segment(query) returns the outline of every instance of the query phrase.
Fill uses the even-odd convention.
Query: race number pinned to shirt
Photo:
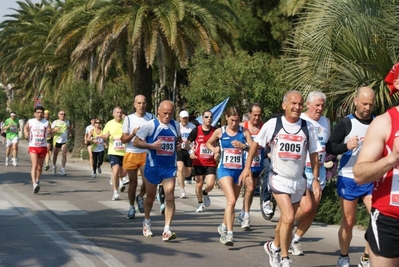
[[[18,128],[17,126],[13,125],[11,125],[9,129],[10,129],[10,132],[15,133],[17,132]]]
[[[158,140],[161,140],[161,149],[157,150],[157,155],[160,156],[171,156],[174,154],[175,150],[175,137],[167,136],[158,136]]]
[[[33,142],[34,146],[40,147],[46,144],[45,131],[45,129],[36,129],[38,130],[34,130],[33,137]]]
[[[115,151],[121,151],[125,150],[125,147],[123,143],[120,138],[114,138],[113,141],[113,146]]]
[[[200,146],[200,153],[199,157],[202,158],[213,158],[213,156],[214,156],[212,151],[211,150],[207,148],[205,143],[201,143]]]
[[[390,205],[395,206],[399,206],[399,170],[396,168],[393,169],[392,181],[390,197]]]
[[[279,134],[276,149],[277,147],[279,158],[283,160],[298,160],[301,158],[303,149],[303,143],[304,137],[296,135],[286,134]]]
[[[260,167],[261,159],[261,151],[262,153],[261,149],[258,149],[257,152],[256,157],[255,155],[252,161],[251,166],[252,167]]]
[[[241,149],[229,148],[225,148],[224,151],[224,155],[223,164],[225,168],[230,169],[241,169],[242,167],[243,154]]]

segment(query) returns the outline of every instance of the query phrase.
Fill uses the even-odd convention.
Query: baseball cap
[[[44,113],[45,114],[49,114],[49,110],[45,110]]]
[[[12,116],[16,116],[16,113],[13,112],[9,115]]]
[[[186,111],[184,110],[180,112],[179,116],[182,118],[189,117],[189,113]]]

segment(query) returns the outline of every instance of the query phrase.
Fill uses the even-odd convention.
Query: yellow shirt
[[[122,134],[123,133],[122,128],[123,122],[116,122],[113,118],[113,120],[107,122],[103,130],[103,133],[106,134],[110,133],[110,137],[108,139],[109,148],[108,149],[108,155],[124,156],[125,150],[125,144],[123,144],[121,140]]]

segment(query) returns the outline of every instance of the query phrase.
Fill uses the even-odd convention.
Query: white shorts
[[[6,142],[6,147],[8,147],[12,145],[13,144],[18,144],[19,139],[18,137],[14,137],[14,138],[10,140],[11,139],[7,139]]]
[[[302,177],[296,180],[285,178],[278,175],[274,175],[272,174],[269,178],[269,185],[272,191],[276,193],[284,193],[290,195],[291,201],[291,203],[297,203],[300,201],[304,194],[306,190],[306,179]]]

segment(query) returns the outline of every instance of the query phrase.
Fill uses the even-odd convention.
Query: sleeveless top
[[[221,151],[221,155],[218,167],[227,169],[236,170],[242,170],[245,164],[244,160],[244,154],[243,150],[239,148],[235,148],[231,143],[234,139],[242,143],[246,143],[246,139],[243,133],[243,127],[239,126],[238,132],[233,136],[228,135],[226,131],[226,126],[222,126],[222,135],[219,140]]]
[[[259,148],[255,157],[254,155],[254,157],[251,164],[251,171],[254,172],[258,172],[262,171],[264,163],[265,155],[265,149],[261,148],[260,149]],[[244,122],[243,127],[249,131],[252,137],[254,140],[263,125],[263,123],[261,123],[258,131],[256,132],[251,132],[249,128],[249,123],[248,121]],[[245,155],[247,155],[247,152],[245,152]]]
[[[192,165],[195,166],[216,166],[216,161],[215,161],[213,152],[206,147],[206,143],[210,138],[215,130],[216,130],[215,127],[211,126],[209,133],[210,134],[205,135],[201,125],[197,127],[197,135],[195,140],[194,141],[194,151],[197,158],[192,160]]]
[[[95,139],[99,142],[97,143],[93,143],[92,146],[92,152],[100,152],[104,151],[104,141],[102,137],[100,136],[104,133],[103,132],[100,128],[100,132],[101,133],[97,134],[96,129],[95,127],[93,130],[92,138],[93,140]]]
[[[47,120],[43,119],[39,121],[38,120],[34,118],[35,119],[29,119],[28,123],[29,125],[29,147],[47,147],[47,142],[46,140],[48,135],[47,130],[49,126],[49,122]]]
[[[399,164],[397,163],[395,167],[386,173],[385,175],[374,182],[374,186],[372,194],[372,207],[378,209],[382,214],[399,219]],[[399,113],[395,107],[387,111],[391,119],[391,134],[386,142],[382,157],[386,157],[391,153],[393,145],[395,139],[399,134],[399,123],[393,123],[399,121]]]

